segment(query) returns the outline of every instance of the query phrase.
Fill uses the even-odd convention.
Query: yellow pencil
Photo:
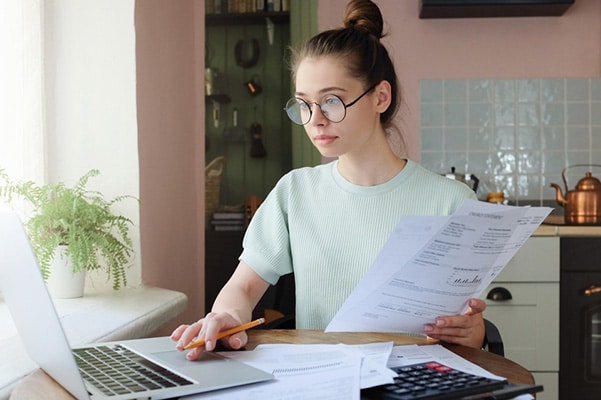
[[[221,332],[217,336],[217,340],[235,333],[243,331],[265,323],[265,318],[260,318],[255,320]],[[192,342],[185,346],[184,349],[188,350],[194,348],[202,346],[205,344],[205,338]]]

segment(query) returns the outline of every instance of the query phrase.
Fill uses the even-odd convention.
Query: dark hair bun
[[[351,0],[347,5],[343,19],[344,27],[367,32],[368,33],[373,35],[379,39],[383,37],[383,17],[377,5],[370,0]]]

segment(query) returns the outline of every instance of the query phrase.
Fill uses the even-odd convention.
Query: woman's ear
[[[390,105],[392,100],[391,90],[391,86],[389,82],[383,79],[374,89],[376,94],[377,102],[377,109],[380,113],[384,113]]]

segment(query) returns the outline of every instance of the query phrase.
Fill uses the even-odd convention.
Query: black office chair
[[[273,297],[272,304],[262,304],[255,310],[255,314],[265,315],[268,310],[275,310],[282,317],[263,325],[264,329],[295,329],[295,286],[293,274],[288,274],[281,277],[275,287],[275,293]],[[504,356],[504,346],[500,332],[494,323],[484,318],[485,328],[485,339],[483,348],[492,353],[502,356]]]
[[[261,326],[261,328],[268,329],[295,329],[295,286],[294,275],[291,273],[281,277],[276,285],[272,288],[273,294],[272,296],[265,295],[253,312],[253,320],[263,316],[267,317],[269,313],[280,318],[270,321],[270,318],[265,318],[269,321],[266,324]]]
[[[485,339],[484,348],[490,352],[504,357],[504,346],[500,332],[496,325],[490,321],[484,318],[485,328]]]

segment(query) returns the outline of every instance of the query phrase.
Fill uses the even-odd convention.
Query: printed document
[[[320,344],[263,344],[258,346],[256,350],[272,349],[275,348],[279,351],[298,351],[308,355],[312,352],[324,352],[329,348],[335,346],[340,350],[354,351],[358,351],[362,354],[360,377],[360,388],[362,389],[385,384],[392,383],[396,373],[386,367],[393,348],[393,342],[377,342],[373,343],[353,345],[340,344],[336,345]],[[223,354],[229,357],[231,356],[236,357],[236,353],[228,352]]]
[[[452,216],[434,217],[423,217],[413,216],[402,218],[370,268],[327,327],[326,332],[362,331],[415,333],[424,335],[424,324],[433,323],[438,316],[461,314],[467,310],[468,300],[479,296],[500,272],[551,211],[548,207],[520,207],[506,206],[471,200],[467,200]]]
[[[259,346],[254,351],[223,352],[222,354],[273,374],[275,378],[269,381],[190,396],[184,399],[241,400],[271,399],[276,400],[311,400],[319,398],[337,400],[360,400],[361,367],[364,356],[360,351],[345,346],[331,345],[271,345],[263,347]],[[389,355],[393,345],[389,345],[387,355]]]

